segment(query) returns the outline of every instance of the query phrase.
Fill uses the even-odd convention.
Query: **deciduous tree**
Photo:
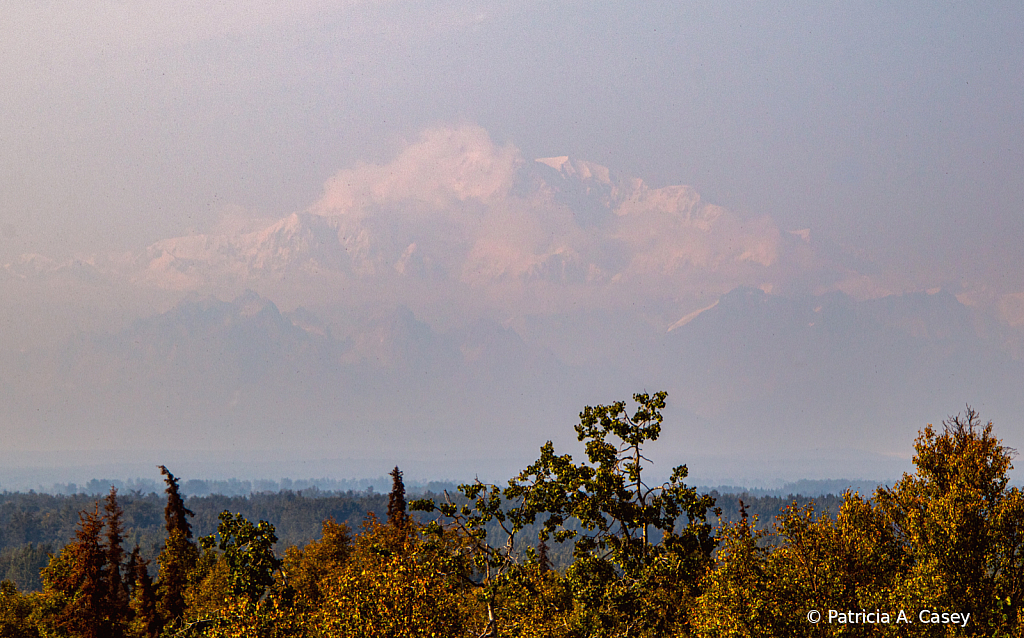
[[[1024,599],[1024,497],[1018,488],[1008,486],[1013,452],[994,436],[992,422],[983,425],[976,411],[968,406],[966,412],[944,421],[941,434],[929,424],[915,440],[915,474],[906,476],[890,489],[880,489],[875,498],[895,530],[909,561],[909,571],[896,592],[899,602],[971,613],[977,635],[1000,635],[1022,624],[1022,603]]]
[[[200,538],[201,546],[207,550],[217,547],[223,553],[222,558],[228,567],[231,592],[235,597],[245,598],[254,603],[259,600],[274,581],[274,572],[281,566],[281,561],[274,554],[273,547],[277,540],[274,526],[265,521],[260,521],[258,525],[253,524],[240,514],[233,515],[227,511],[220,513],[217,536],[210,535]]]
[[[574,563],[564,575],[575,602],[571,620],[584,633],[613,633],[626,630],[631,635],[659,635],[686,627],[687,612],[701,577],[709,567],[716,542],[706,516],[714,501],[682,483],[688,472],[685,465],[674,468],[669,481],[659,485],[649,484],[643,471],[650,462],[644,455],[644,445],[659,438],[667,393],[633,395],[637,406],[631,416],[622,402],[585,408],[576,427],[578,439],[583,442],[589,463],[576,463],[569,454],[557,455],[550,440],[541,449],[541,457],[502,488],[477,482],[459,487],[470,503],[461,507],[451,502],[416,501],[412,508],[439,512],[457,529],[476,543],[478,565],[483,573],[480,583],[488,614],[487,635],[500,630],[495,626],[502,613],[494,607],[507,580],[515,576],[522,552],[517,546],[517,536],[526,526],[541,523],[540,540],[574,541]],[[486,526],[494,520],[504,533],[505,542],[494,547],[486,542]]]

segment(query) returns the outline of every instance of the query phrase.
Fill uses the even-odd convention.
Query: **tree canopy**
[[[542,637],[967,636],[1024,636],[1024,498],[1008,481],[1014,454],[973,409],[922,429],[914,444],[915,471],[869,495],[847,492],[835,508],[804,500],[780,508],[767,526],[741,501],[738,520],[713,519],[720,511],[712,498],[685,484],[687,466],[676,466],[667,482],[652,483],[647,452],[662,433],[666,393],[636,393],[632,401],[585,407],[575,428],[583,453],[581,461],[545,442],[537,460],[503,485],[474,482],[436,496],[407,503],[401,470],[394,468],[384,523],[370,512],[358,532],[330,517],[322,521],[320,539],[278,553],[275,525],[226,510],[220,513],[216,532],[193,541],[189,511],[178,489],[178,479],[166,469],[165,540],[155,581],[138,546],[128,552],[123,545],[134,532],[116,491],[81,512],[72,539],[44,566],[40,593],[24,593],[9,582],[0,583],[0,636],[36,638],[309,637],[361,636]],[[556,564],[550,556],[564,550],[567,560]]]

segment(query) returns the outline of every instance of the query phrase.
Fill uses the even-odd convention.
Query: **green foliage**
[[[709,558],[715,544],[705,517],[714,504],[710,497],[698,495],[695,489],[681,483],[687,475],[686,465],[675,467],[669,482],[655,487],[645,483],[642,473],[646,459],[642,453],[643,445],[660,437],[666,393],[660,392],[654,395],[642,394],[633,395],[638,407],[632,417],[626,415],[624,402],[585,408],[576,427],[578,439],[585,443],[589,465],[574,463],[570,455],[557,456],[550,441],[541,450],[541,458],[511,482],[505,496],[513,499],[522,498],[518,516],[529,522],[546,513],[541,533],[542,540],[553,534],[558,541],[575,539],[577,555],[596,553],[603,560],[608,560],[626,575],[636,576],[651,559],[655,546],[651,541],[651,531],[656,530],[665,536],[661,546]],[[563,524],[570,518],[578,520],[586,531],[581,534]],[[686,519],[682,530],[677,527],[681,517]]]
[[[565,576],[574,604],[572,620],[584,634],[626,631],[632,635],[653,635],[686,625],[685,611],[701,577],[709,567],[716,542],[706,518],[714,500],[681,482],[687,475],[686,465],[675,468],[668,483],[653,486],[645,482],[643,447],[660,436],[667,393],[635,394],[636,410],[629,416],[624,402],[585,408],[576,427],[578,439],[584,443],[589,464],[576,464],[569,454],[557,455],[550,440],[541,449],[541,457],[508,483],[506,490],[479,482],[459,487],[470,503],[458,507],[449,499],[442,503],[419,499],[411,508],[437,512],[451,521],[447,524],[474,541],[489,619],[494,619],[493,603],[507,580],[518,575],[517,534],[541,519],[540,540],[573,541],[575,559]],[[505,533],[505,544],[496,547],[486,544],[486,526],[494,520]],[[437,532],[439,525],[427,529]]]
[[[0,579],[10,581],[21,591],[38,591],[42,589],[41,571],[49,561],[50,554],[54,551],[50,544],[28,543],[21,546],[6,548],[0,552]]]
[[[210,550],[215,546],[223,552],[223,559],[228,568],[231,593],[237,597],[243,597],[253,602],[258,601],[274,581],[273,574],[281,566],[281,561],[274,555],[273,548],[277,540],[273,525],[261,520],[258,525],[254,525],[240,514],[233,515],[225,510],[220,516],[220,525],[218,529],[219,543],[214,535],[202,537],[200,543],[204,550]]]

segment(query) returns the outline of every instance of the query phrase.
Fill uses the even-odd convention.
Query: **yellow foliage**
[[[469,634],[470,611],[463,581],[468,577],[464,565],[451,545],[431,542],[420,534],[418,526],[411,524],[400,527],[380,524],[371,518],[362,534],[356,539],[352,554],[339,572],[325,576],[320,583],[323,599],[322,607],[314,616],[314,636],[406,637],[455,637]]]

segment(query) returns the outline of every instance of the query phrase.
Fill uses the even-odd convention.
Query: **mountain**
[[[961,409],[967,401],[998,423],[1013,446],[1021,431],[1024,336],[1017,297],[956,288],[893,294],[870,260],[849,249],[819,241],[811,229],[781,230],[769,216],[728,211],[683,185],[653,186],[595,163],[567,156],[525,160],[513,146],[496,146],[481,129],[434,131],[387,163],[345,168],[325,182],[323,195],[305,209],[268,224],[222,223],[209,232],[162,239],[139,251],[58,259],[29,254],[1,268],[0,423],[10,449],[178,449],[291,451],[337,458],[514,458],[528,463],[546,439],[573,450],[573,427],[582,406],[628,398],[633,391],[668,389],[671,398],[661,445],[669,464],[691,458],[708,483],[733,481],[738,475],[824,478],[843,467],[870,479],[892,478],[892,459],[909,456],[917,429]]]
[[[140,320],[116,334],[77,334],[55,350],[8,353],[0,360],[4,420],[21,422],[20,436],[59,449],[70,424],[85,448],[173,449],[195,445],[202,449],[315,449],[329,457],[366,454],[378,449],[442,452],[449,444],[482,451],[493,445],[489,434],[517,413],[522,427],[535,429],[568,375],[552,355],[524,343],[514,332],[482,319],[461,330],[439,333],[402,307],[366,322],[340,338],[306,308],[283,314],[275,304],[250,290],[229,303],[208,297],[185,300],[166,313]],[[522,406],[525,392],[534,403]],[[537,437],[526,437],[532,449]]]
[[[72,435],[88,449],[169,449],[313,451],[322,458],[426,458],[512,456],[529,462],[542,442],[554,438],[559,450],[573,449],[572,425],[581,406],[626,398],[632,391],[667,389],[671,400],[657,457],[663,465],[686,461],[706,481],[745,478],[893,478],[919,429],[971,404],[1000,425],[999,433],[1010,441],[1022,434],[1013,416],[1023,407],[1024,362],[1012,358],[990,326],[948,292],[911,294],[859,302],[842,293],[788,298],[741,286],[672,329],[638,328],[637,320],[620,318],[618,328],[605,316],[529,320],[503,325],[482,318],[441,332],[402,306],[342,331],[304,308],[282,313],[274,303],[250,291],[229,302],[198,296],[113,334],[80,333],[52,352],[7,353],[0,363],[4,419],[24,424],[10,439],[13,446],[40,441],[57,448]],[[569,356],[579,344],[617,342],[578,357]]]
[[[790,246],[766,218],[741,219],[724,209],[704,202],[693,188],[681,185],[650,189],[642,179],[620,175],[596,163],[565,157],[503,163],[478,174],[456,159],[450,169],[403,166],[410,191],[395,192],[394,175],[383,168],[371,175],[340,175],[329,182],[325,196],[304,212],[296,212],[258,231],[235,234],[198,234],[161,240],[134,257],[130,278],[139,286],[171,290],[226,291],[288,281],[291,286],[310,286],[326,278],[385,282],[393,288],[400,279],[464,284],[470,287],[547,286],[613,290],[618,284],[664,286],[666,278],[677,285],[700,273],[710,282],[723,278],[731,284],[713,283],[722,293],[739,283],[760,283]],[[446,170],[458,173],[452,185],[426,183],[447,178]],[[340,182],[343,195],[330,190]]]
[[[909,294],[859,302],[841,293],[795,298],[774,296],[757,289],[740,288],[723,296],[718,303],[669,333],[661,345],[650,378],[659,379],[690,410],[714,422],[731,434],[735,448],[780,454],[797,448],[832,447],[910,451],[909,443],[925,423],[936,423],[970,403],[987,417],[1002,423],[1004,434],[1018,435],[1016,416],[1024,406],[1019,388],[1024,387],[1024,362],[1009,356],[1001,339],[978,329],[972,311],[947,292]]]
[[[152,285],[188,290],[211,284],[223,279],[233,282],[246,282],[259,277],[282,278],[290,275],[315,274],[320,270],[347,271],[352,269],[352,259],[339,241],[339,225],[333,220],[305,213],[295,213],[262,230],[234,236],[198,235],[163,240],[152,244],[138,260],[143,269],[137,276],[138,281]]]

